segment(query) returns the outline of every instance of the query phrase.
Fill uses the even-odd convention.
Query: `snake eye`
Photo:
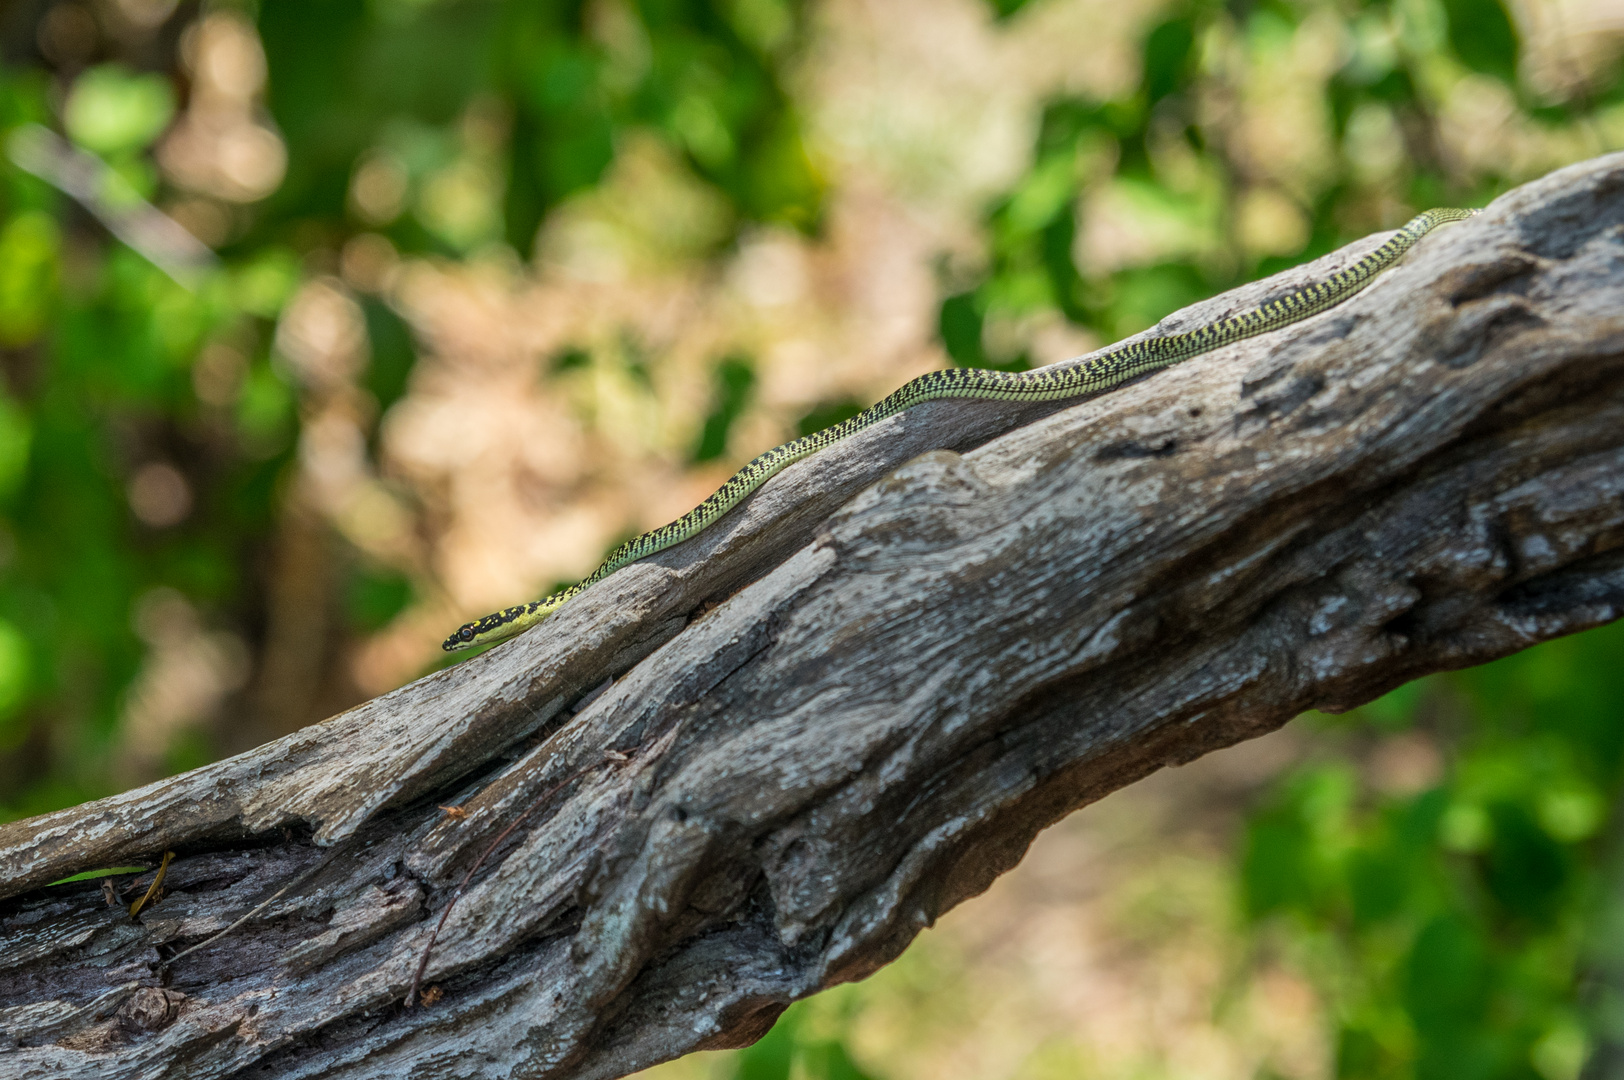
[[[466,626],[459,630],[457,637],[464,642],[471,640],[474,635],[474,628],[471,626]]]

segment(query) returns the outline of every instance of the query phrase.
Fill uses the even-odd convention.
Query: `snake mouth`
[[[517,635],[546,617],[556,605],[549,606],[541,602],[507,608],[463,625],[442,643],[443,652],[456,652],[504,641]]]
[[[473,647],[479,628],[477,623],[470,623],[462,626],[442,643],[442,651],[449,652],[462,651]]]
[[[441,644],[445,652],[463,651],[481,645],[501,640],[511,635],[512,631],[506,634],[500,633],[525,608],[522,606],[508,609],[462,625]]]

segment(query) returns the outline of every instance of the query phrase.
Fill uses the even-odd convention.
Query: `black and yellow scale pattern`
[[[578,594],[621,568],[697,535],[787,466],[922,402],[950,398],[970,398],[1029,402],[1077,397],[1108,390],[1136,377],[1245,338],[1292,324],[1337,304],[1361,290],[1437,226],[1466,219],[1480,211],[1447,208],[1430,210],[1413,218],[1377,249],[1334,275],[1262,305],[1185,332],[1143,339],[1106,351],[1082,363],[1016,372],[963,368],[936,371],[915,378],[878,403],[843,422],[772,449],[753,459],[699,506],[675,521],[621,544],[587,579],[543,599],[501,610],[461,627],[442,644],[449,652],[505,640],[544,620]]]

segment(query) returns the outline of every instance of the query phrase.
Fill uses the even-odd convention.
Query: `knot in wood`
[[[155,1032],[169,1025],[178,1015],[181,1002],[186,998],[181,992],[154,987],[142,987],[118,1009],[117,1016],[121,1025],[129,1030],[139,1032]]]

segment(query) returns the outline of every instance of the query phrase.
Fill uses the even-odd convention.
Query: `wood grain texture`
[[[1148,773],[1273,729],[1305,708],[1347,709],[1423,673],[1478,663],[1616,618],[1624,601],[1624,154],[1566,169],[1502,197],[1480,218],[1439,231],[1365,293],[1320,317],[1217,351],[1084,404],[1029,407],[943,401],[920,407],[788,470],[699,540],[620,572],[517,641],[247,754],[104,801],[0,827],[0,1077],[616,1077],[690,1050],[747,1044],[792,1000],[883,966],[942,912],[987,887],[1048,823]],[[38,888],[73,872],[151,858],[173,848],[167,895],[133,922],[105,904],[97,883]],[[1316,262],[1181,311],[1152,333],[1182,330],[1326,274],[1380,242],[1375,236]],[[457,882],[495,835],[554,787],[484,867],[450,917],[428,970],[438,1001],[408,1010],[400,1005],[427,937]],[[237,931],[159,971],[159,962],[226,926],[291,882],[294,887]]]

